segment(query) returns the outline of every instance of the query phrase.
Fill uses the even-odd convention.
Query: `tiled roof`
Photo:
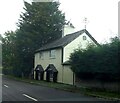
[[[37,70],[41,72],[45,71],[44,70],[42,66],[41,65],[37,65],[35,69],[36,72]]]
[[[62,63],[62,65],[70,65],[70,61],[64,61],[66,62]]]
[[[56,48],[63,47],[70,43],[71,42],[75,39],[80,35],[84,33],[86,33],[95,43],[95,44],[99,45],[99,44],[90,34],[86,29],[82,29],[84,30],[81,30],[71,34],[69,34],[53,42],[45,45],[39,49],[37,50],[36,51],[36,52],[43,51]]]
[[[54,65],[53,64],[49,64],[45,71],[51,71],[52,70],[54,72],[58,72]]]

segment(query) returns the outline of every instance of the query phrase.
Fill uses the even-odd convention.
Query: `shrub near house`
[[[83,80],[88,80],[88,79],[92,80],[95,79],[102,82],[111,82],[116,81],[116,82],[120,81],[120,74],[119,61],[120,47],[120,40],[116,37],[111,39],[111,43],[104,44],[100,46],[97,47],[93,46],[87,46],[89,47],[85,50],[83,50],[79,49],[75,51],[75,52],[71,54],[70,59],[70,63],[72,67],[71,68],[75,73],[77,77]]]

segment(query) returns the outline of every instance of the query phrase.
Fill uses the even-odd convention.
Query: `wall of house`
[[[74,85],[73,84],[74,79],[73,81],[74,78],[75,80],[72,70],[70,69],[70,65],[63,65],[63,83],[68,84]]]
[[[62,82],[62,73],[63,71],[62,70],[63,68],[61,64],[62,60],[62,56],[61,53],[62,55],[62,50],[60,49],[54,49],[56,50],[55,54],[55,58],[50,58],[49,56],[49,52],[51,51],[45,51],[43,52],[43,56],[42,60],[39,56],[39,53],[36,53],[35,56],[35,62],[34,69],[38,64],[42,65],[42,66],[44,69],[45,70],[49,64],[54,64],[54,65],[58,71],[58,78],[57,76],[58,82]],[[46,71],[44,74],[44,80],[46,80]]]
[[[68,61],[71,53],[75,51],[73,50],[80,48],[84,48],[82,49],[86,48],[89,43],[95,43],[91,40],[92,39],[88,37],[90,36],[86,35],[86,33],[84,33],[70,43],[66,46],[65,46],[63,50],[64,52],[63,58],[63,62]],[[83,36],[86,36],[87,39],[85,40],[83,40]]]

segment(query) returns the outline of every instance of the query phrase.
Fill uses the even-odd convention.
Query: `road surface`
[[[2,80],[2,101],[102,101],[103,99],[93,97],[85,96],[79,93],[74,93],[60,90],[52,88],[41,86],[33,84],[23,82],[14,80],[9,78],[3,77]]]

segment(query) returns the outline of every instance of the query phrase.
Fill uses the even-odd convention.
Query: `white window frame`
[[[87,38],[84,34],[83,39],[83,40],[87,40]]]
[[[42,59],[44,59],[44,53],[42,52],[39,53],[39,58]]]
[[[49,55],[50,58],[55,59],[56,57],[56,50],[50,50]]]

